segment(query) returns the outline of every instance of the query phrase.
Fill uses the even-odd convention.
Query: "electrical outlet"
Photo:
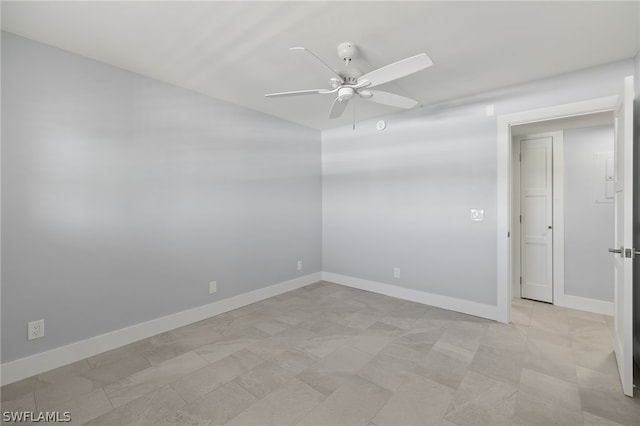
[[[28,322],[28,340],[31,340],[39,338],[44,337],[44,319],[36,321]]]
[[[303,269],[303,262],[302,260],[298,260],[297,263],[297,270],[300,271]]]
[[[209,284],[209,294],[212,294],[217,292],[217,281],[211,281]]]
[[[394,267],[393,272],[394,278],[400,278],[400,268],[398,267]]]

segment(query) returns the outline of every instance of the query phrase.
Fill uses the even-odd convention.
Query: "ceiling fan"
[[[370,72],[366,73],[351,65],[351,61],[358,56],[358,48],[353,42],[345,42],[338,45],[338,54],[345,64],[344,70],[335,70],[311,51],[303,47],[292,47],[290,50],[307,52],[326,68],[334,75],[329,81],[330,89],[313,89],[265,94],[266,97],[283,97],[316,94],[338,94],[331,106],[328,118],[333,119],[340,117],[344,111],[350,99],[355,95],[367,100],[381,104],[406,109],[412,108],[418,104],[416,100],[388,92],[368,89],[401,78],[426,68],[433,64],[432,60],[424,53],[419,54],[387,65]]]

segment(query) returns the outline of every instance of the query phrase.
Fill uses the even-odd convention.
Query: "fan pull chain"
[[[355,102],[353,102],[353,123],[352,128],[354,132],[356,128],[356,124],[355,109]]]

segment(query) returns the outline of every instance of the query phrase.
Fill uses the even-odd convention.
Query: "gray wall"
[[[180,89],[3,32],[2,37],[2,363],[168,314],[190,308],[321,270],[321,173],[319,132]],[[45,338],[26,342],[26,322],[45,318]],[[218,280],[218,294],[208,295],[208,281]],[[296,271],[296,260],[304,260],[304,270]]]
[[[323,270],[492,305],[496,305],[496,202],[496,117],[485,117],[485,105],[495,104],[496,115],[618,94],[624,76],[634,73],[634,61],[628,60],[487,93],[453,102],[387,116],[387,130],[375,131],[375,120],[360,122],[354,132],[350,126],[322,132],[323,176]],[[485,222],[471,222],[469,212],[473,208],[485,209]],[[393,278],[393,267],[401,267],[401,279]]]
[[[606,249],[613,246],[614,203],[595,203],[594,153],[613,152],[613,125],[564,130],[564,190],[565,284],[565,294],[600,300],[614,302],[613,275],[614,259]]]

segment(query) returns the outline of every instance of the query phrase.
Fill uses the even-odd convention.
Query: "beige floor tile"
[[[86,423],[87,426],[143,425],[151,425],[155,424],[165,417],[173,413],[185,405],[185,401],[169,386],[167,385],[108,412]]]
[[[91,365],[89,363],[87,359],[79,361],[42,373],[37,376],[42,381],[50,383],[56,383],[62,381],[66,381],[69,376],[75,375],[79,375],[91,369]]]
[[[360,329],[363,330],[369,327],[379,320],[384,314],[384,312],[374,311],[370,309],[365,308],[357,311],[357,312],[347,315],[344,318],[345,324],[352,328]]]
[[[481,341],[482,344],[496,348],[519,352],[524,352],[526,347],[527,334],[528,328],[523,328],[513,324],[491,323],[488,327],[487,332]]]
[[[35,391],[36,408],[43,411],[54,410],[58,407],[63,406],[66,402],[75,398],[79,398],[101,388],[98,384],[92,380],[82,377],[73,375],[64,378],[60,378],[54,383],[48,383],[41,386]]]
[[[604,389],[617,391],[622,393],[622,387],[619,375],[617,371],[604,373],[600,371],[578,366],[576,368],[578,384],[579,388],[594,389]]]
[[[37,376],[33,376],[1,387],[0,390],[0,400],[2,401],[15,400],[28,394],[33,394],[33,392],[41,386],[47,382],[40,381]]]
[[[609,420],[625,425],[632,425],[637,426],[640,422],[640,401],[639,397],[633,398],[628,397],[618,390],[604,389],[580,388],[580,396],[582,404],[582,408],[584,411]]]
[[[33,393],[28,393],[12,400],[1,401],[0,406],[0,413],[11,412],[31,411],[35,412],[36,410],[35,399]]]
[[[108,364],[102,364],[81,373],[80,376],[97,382],[101,387],[115,382],[145,369],[149,368],[151,364],[148,359],[140,355],[134,354],[129,354],[126,358],[126,362],[115,362]]]
[[[397,337],[405,333],[405,330],[394,325],[379,321],[377,321],[366,329],[370,332],[386,336],[390,336]]]
[[[341,346],[318,362],[296,376],[307,384],[325,395],[329,395],[345,383],[348,379],[353,377],[367,362],[373,358],[373,355],[358,350],[348,346]]]
[[[322,403],[305,416],[298,424],[303,425],[367,425],[384,404],[388,401],[392,394],[391,392],[368,381],[358,378],[352,378],[333,393]]]
[[[524,362],[524,353],[512,351],[505,349],[499,349],[481,344],[470,366],[471,370],[484,375],[495,379],[504,381],[513,385],[517,386],[520,380],[520,377]]]
[[[359,376],[393,392],[396,391],[409,375],[415,372],[417,368],[417,364],[411,361],[406,360],[383,354],[378,354],[361,369],[358,373]]]
[[[583,412],[584,426],[621,426],[620,423],[615,422],[595,415],[587,412]]]
[[[401,385],[373,419],[373,423],[378,426],[391,425],[438,425],[443,419],[454,393],[453,389],[417,375],[413,374]]]
[[[144,352],[144,358],[148,360],[151,365],[155,365],[192,351],[195,348],[200,346],[200,341],[196,344],[192,343],[194,340],[200,340],[196,336],[191,336],[187,339],[180,339],[164,344],[156,346],[149,350]]]
[[[322,336],[320,337],[315,337],[307,341],[301,342],[295,346],[295,349],[301,350],[318,359],[323,358],[327,356],[339,348],[347,344],[354,336]]]
[[[516,423],[524,425],[528,424],[535,425],[568,425],[579,424],[583,422],[581,402],[577,384],[565,381],[558,378],[525,368],[522,372],[515,412],[516,416]]]
[[[527,334],[527,341],[534,341],[540,344],[547,344],[551,343],[558,346],[563,346],[571,349],[572,343],[572,337],[569,332],[565,333],[551,333],[544,329],[536,327],[529,327]]]
[[[445,416],[447,420],[459,425],[505,425],[513,422],[517,388],[502,381],[496,380],[471,371],[469,371],[453,396],[451,404]]]
[[[105,387],[106,394],[115,408],[122,405],[176,380],[190,373],[208,365],[206,361],[192,351],[188,353],[156,365]]]
[[[439,325],[434,325],[424,326],[427,324],[421,324],[421,326],[408,331],[394,341],[394,343],[425,353],[429,351],[434,344],[440,339],[445,330],[446,329]]]
[[[294,372],[284,367],[274,359],[270,361],[266,361],[253,369],[246,372],[234,379],[234,382],[253,395],[257,398],[260,399],[282,386],[294,376]]]
[[[468,370],[471,360],[466,357],[461,357],[455,352],[443,350],[436,346],[429,352],[425,358],[418,366],[417,373],[436,382],[450,387],[454,389],[458,388]]]
[[[198,399],[222,385],[232,380],[262,362],[256,355],[256,364],[249,364],[243,363],[242,357],[237,356],[241,351],[229,356],[183,376],[171,383],[172,388],[187,402],[191,402]]]
[[[595,324],[597,325],[590,325],[579,328],[572,332],[571,336],[573,342],[579,342],[588,345],[605,349],[606,348],[613,349],[613,336],[606,325]]]
[[[388,355],[397,358],[417,363],[421,362],[427,355],[431,348],[424,350],[418,350],[408,346],[391,343],[382,349],[378,354]]]
[[[232,339],[215,342],[198,348],[194,351],[201,357],[211,363],[218,361],[231,355],[256,343],[259,340],[251,338],[241,338],[237,339]]]
[[[182,408],[175,414],[166,418],[162,424],[191,425],[222,425],[245,410],[258,400],[236,383],[232,381],[216,389],[190,404]]]
[[[262,359],[263,360],[269,360],[281,354],[287,350],[288,346],[282,343],[281,339],[272,337],[259,340],[246,347],[246,349]]]
[[[269,360],[281,354],[287,350],[301,344],[305,344],[315,338],[319,337],[317,333],[314,333],[306,329],[298,327],[290,327],[274,335],[257,341],[246,348],[256,354],[265,360]]]
[[[352,337],[345,341],[345,344],[361,351],[374,355],[381,351],[385,347],[393,341],[394,337],[382,335],[376,333],[372,333],[364,330],[361,334]]]
[[[476,352],[488,329],[488,325],[482,323],[466,322],[460,322],[450,325],[433,347],[446,348],[451,351],[456,351],[470,361],[472,360]]]
[[[370,360],[374,356],[370,354],[348,346],[340,346],[313,366],[310,370],[317,371],[330,371],[352,373],[356,372]]]
[[[236,425],[240,426],[253,425],[271,425],[278,426],[293,425],[324,400],[325,396],[302,382],[294,378],[288,382],[281,388],[273,392],[252,405],[228,422],[227,425]]]
[[[300,373],[318,362],[316,358],[303,351],[296,349],[288,349],[273,359],[274,361],[284,369],[289,371],[292,376]]]
[[[608,334],[609,330],[607,324],[603,316],[599,315],[600,319],[597,318],[593,319],[586,319],[588,318],[570,316],[568,317],[569,329],[572,334],[578,333],[584,330],[595,329],[604,329]]]
[[[601,345],[586,344],[576,340],[573,340],[573,355],[576,365],[610,374],[615,374],[617,371],[617,365],[614,352],[612,348]]]
[[[68,411],[71,416],[71,422],[66,423],[72,425],[80,425],[96,417],[108,412],[113,408],[103,389],[99,388],[81,396],[66,401],[61,405],[42,410],[40,411],[51,411],[60,410],[59,407],[63,407],[61,411]]]
[[[531,322],[531,318],[532,308],[528,307],[520,306],[516,305],[512,305],[511,312],[511,323],[521,325],[528,327]]]
[[[265,319],[254,324],[254,327],[261,331],[262,331],[270,335],[273,335],[281,332],[287,329],[290,325],[281,322],[276,320]]]
[[[524,363],[524,367],[531,369],[569,381],[576,382],[576,366],[574,360],[572,348],[552,343],[528,339],[525,355]]]
[[[605,315],[585,311],[566,308],[567,315],[570,321],[573,318],[577,318],[586,320],[596,322],[603,324],[606,324]]]

